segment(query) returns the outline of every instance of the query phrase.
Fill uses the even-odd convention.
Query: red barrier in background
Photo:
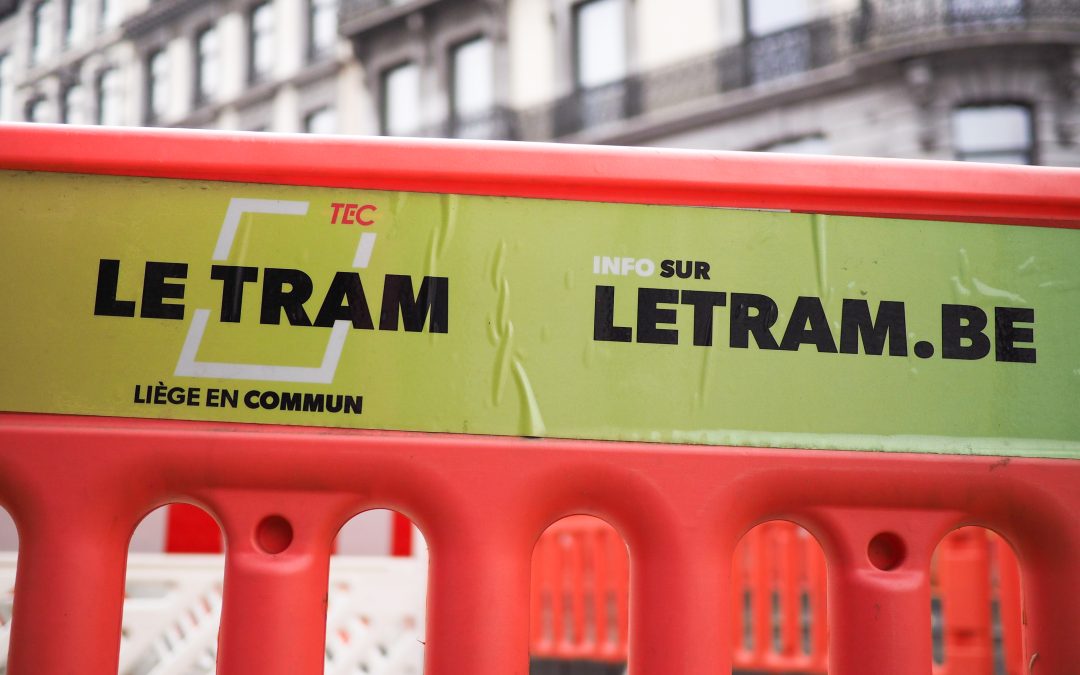
[[[934,675],[985,675],[995,672],[995,631],[1000,631],[1001,659],[1006,675],[1025,672],[1020,641],[1021,619],[1019,569],[1015,556],[1007,542],[982,528],[966,527],[950,533],[939,546],[932,569],[934,577],[934,594],[941,602],[943,631],[942,639],[943,663],[935,665]],[[996,601],[998,609],[996,621],[992,611]]]
[[[827,672],[826,563],[820,545],[803,529],[788,521],[769,521],[749,531],[735,548],[731,584],[732,591],[733,667],[746,671],[823,674]],[[532,562],[532,656],[547,659],[625,662],[627,657],[626,604],[629,579],[628,553],[616,530],[597,518],[573,516],[553,524],[538,541]],[[1006,675],[1021,674],[1019,582],[1018,567],[1011,549],[1003,539],[979,527],[967,527],[949,533],[939,546],[931,566],[931,593],[943,606],[942,662],[935,664],[934,675],[992,675],[995,671],[995,630],[1001,630],[1002,659]],[[998,619],[992,616],[993,599],[998,601]]]
[[[1023,574],[1022,664],[1037,675],[1070,675],[1080,661],[1080,523],[1080,461],[546,440],[0,413],[0,501],[19,527],[20,547],[9,658],[10,675],[111,675],[116,672],[128,539],[144,514],[168,502],[190,502],[208,510],[226,533],[226,567],[218,671],[223,675],[315,675],[323,671],[328,562],[335,533],[354,514],[372,508],[393,508],[418,524],[430,548],[426,669],[427,675],[520,675],[528,669],[532,547],[549,524],[569,514],[592,514],[614,525],[629,547],[631,573],[628,610],[627,654],[634,674],[729,673],[733,662],[732,569],[741,536],[758,523],[784,518],[805,528],[821,543],[828,566],[828,655],[831,675],[929,675],[932,668],[930,556],[947,532],[965,524],[992,528],[1014,546]],[[371,141],[121,130],[68,133],[53,127],[0,128],[2,168],[435,192],[901,216],[1076,228],[1080,219],[1077,173],[1066,170],[861,160],[418,141]],[[800,583],[790,558],[774,572],[787,589]],[[599,597],[600,579],[575,581]]]

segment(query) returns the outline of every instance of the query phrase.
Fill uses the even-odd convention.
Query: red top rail
[[[336,137],[116,128],[83,128],[74,134],[71,127],[36,124],[0,124],[0,168],[295,185],[638,203],[788,209],[797,211],[1028,224],[1051,227],[1080,227],[1080,202],[1075,169],[842,157],[793,156],[764,153],[697,151],[498,142]]]

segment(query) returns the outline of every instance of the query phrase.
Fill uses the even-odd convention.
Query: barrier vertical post
[[[329,580],[329,557],[335,531],[331,531],[340,497],[333,494],[278,494],[270,498],[248,493],[229,494],[216,497],[226,534],[226,565],[220,634],[219,669],[226,673],[259,673],[263,675],[320,675],[324,667],[327,591]],[[273,512],[258,506],[259,502],[275,504]]]
[[[924,514],[891,512],[888,518],[873,519],[863,512],[823,508],[823,521],[830,532],[826,540],[826,554],[832,563],[828,572],[829,675],[864,675],[869,667],[878,675],[928,675],[931,671],[932,657],[929,610],[931,597],[929,578],[930,556],[936,541],[935,523]]]
[[[1026,625],[1024,636],[1025,667],[1032,673],[1067,673],[1072,671],[1080,661],[1080,641],[1076,640],[1075,627],[1080,625],[1080,565],[1075,564],[1080,558],[1080,536],[1075,530],[1075,514],[1080,512],[1080,492],[1073,492],[1072,496],[1061,496],[1061,509],[1072,520],[1051,521],[1023,532],[1011,533],[1010,538],[1017,543],[1019,556],[1023,566],[1022,583],[1023,602]]]
[[[730,603],[730,577],[725,572],[731,568],[730,553],[712,530],[698,527],[691,521],[681,523],[662,514],[658,514],[629,538],[631,558],[631,599],[629,664],[631,675],[648,675],[652,673],[729,672],[731,668],[730,653],[730,617],[725,609]]]
[[[20,530],[20,545],[15,590],[8,669],[11,675],[36,675],[40,673],[84,673],[88,675],[111,675],[117,672],[128,538],[136,520],[129,506],[120,496],[103,492],[92,510],[69,496],[102,488],[68,474],[24,483],[25,498],[17,503],[13,513]],[[131,513],[130,521],[122,516]]]
[[[425,531],[430,547],[431,571],[429,585],[427,644],[425,658],[425,675],[453,675],[464,672],[474,675],[524,675],[528,672],[529,598],[529,563],[532,543],[521,531],[488,516],[505,510],[479,508],[475,513],[447,515],[430,533]]]

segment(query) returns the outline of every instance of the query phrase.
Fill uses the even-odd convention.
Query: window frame
[[[213,101],[219,95],[220,85],[220,79],[217,80],[212,90],[207,88],[207,80],[204,76],[204,53],[202,49],[204,38],[212,35],[216,43],[213,50],[213,58],[215,62],[211,64],[206,68],[220,67],[221,54],[220,43],[220,31],[216,22],[210,22],[200,26],[194,33],[194,43],[192,52],[194,61],[192,77],[193,81],[192,94],[193,108],[199,108]]]
[[[51,39],[47,37],[51,17],[49,15],[54,13],[53,8],[53,0],[39,0],[31,6],[29,62],[31,66],[41,65],[53,54],[54,48]]]
[[[34,110],[40,105],[48,104],[45,95],[38,93],[27,100],[24,106],[24,121],[31,123],[43,123],[43,119],[37,119],[38,116],[31,113]]]
[[[261,37],[263,39],[273,41],[276,25],[275,9],[273,0],[264,0],[251,5],[247,14],[247,84],[252,85],[260,84],[273,78],[276,59],[273,56],[272,43],[270,51],[270,62],[267,66],[265,72],[259,70],[256,60],[258,45],[262,41],[255,39],[260,35],[257,31],[256,17],[260,10],[266,9],[270,17],[269,34]]]
[[[11,74],[7,72],[11,62],[11,54],[8,50],[0,51],[0,121],[7,120],[9,116],[8,107],[10,103],[9,98],[9,93],[10,83],[7,81]]]
[[[417,73],[417,89],[416,96],[418,125],[416,129],[403,130],[403,136],[407,137],[420,135],[423,127],[423,97],[422,86],[423,70],[421,64],[413,59],[405,59],[383,68],[379,73],[379,133],[383,136],[397,135],[391,133],[390,124],[390,107],[389,86],[390,77],[393,73],[409,67],[414,68]]]
[[[607,86],[624,81],[632,76],[634,69],[632,58],[633,46],[632,39],[634,7],[631,0],[579,0],[569,5],[570,77],[572,91],[579,92]],[[580,48],[581,38],[581,12],[586,6],[604,2],[617,2],[622,6],[623,16],[623,34],[622,75],[615,79],[586,86],[582,80],[582,56]]]
[[[169,53],[168,46],[164,45],[153,49],[148,52],[144,62],[144,121],[148,126],[158,123],[168,114],[170,77],[171,64],[169,60]],[[164,59],[163,71],[164,82],[159,81],[158,77],[161,73],[155,73],[155,60]],[[163,100],[159,101],[155,95],[155,89],[160,86],[164,86]],[[154,109],[158,106],[162,106],[161,110]]]
[[[107,66],[99,71],[95,78],[95,97],[96,101],[94,123],[101,126],[122,126],[122,120],[119,112],[121,103],[119,99],[119,93],[112,87],[106,87],[111,76],[120,77],[120,70],[115,66]],[[105,104],[107,100],[117,106],[118,120],[107,122]]]
[[[471,111],[471,115],[491,114],[498,106],[496,67],[496,42],[490,35],[484,32],[478,32],[453,42],[449,47],[447,57],[448,81],[447,92],[448,116],[453,127],[462,121],[468,121],[470,113],[462,114],[457,95],[458,62],[457,57],[461,49],[473,43],[487,42],[490,52],[490,72],[488,73],[491,93],[489,104],[485,110]]]
[[[60,122],[63,124],[72,124],[77,123],[72,121],[72,112],[73,108],[71,99],[73,92],[78,91],[80,95],[82,107],[82,113],[85,113],[85,96],[86,98],[85,86],[80,82],[76,81],[69,84],[62,89],[60,96]],[[86,124],[87,120],[83,119],[78,124]]]
[[[332,55],[337,41],[337,15],[340,10],[340,2],[335,0],[306,0],[306,46],[305,53],[308,61],[313,62]],[[335,32],[334,37],[327,45],[319,45],[316,40],[316,22],[317,8],[324,5],[332,5],[335,18]]]
[[[328,104],[313,108],[307,111],[303,117],[302,124],[303,133],[311,133],[334,134],[338,133],[337,126],[336,111],[333,105]],[[334,130],[328,132],[324,131],[320,132],[312,129],[312,121],[322,114],[328,114],[333,116],[334,120]]]
[[[1028,101],[1009,99],[997,99],[963,102],[952,106],[949,111],[949,122],[953,159],[957,161],[966,161],[981,162],[983,157],[1015,152],[1024,156],[1028,166],[1039,165],[1036,111],[1034,104]],[[1006,147],[984,150],[971,151],[962,149],[957,142],[957,132],[955,118],[956,114],[964,110],[981,109],[993,109],[996,108],[1012,108],[1024,111],[1026,117],[1027,145],[1024,149]]]

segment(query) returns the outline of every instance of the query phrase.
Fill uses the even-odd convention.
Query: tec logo
[[[332,212],[331,219],[331,224],[359,225],[365,227],[373,225],[377,207],[372,204],[365,204],[333,202],[331,205]]]

